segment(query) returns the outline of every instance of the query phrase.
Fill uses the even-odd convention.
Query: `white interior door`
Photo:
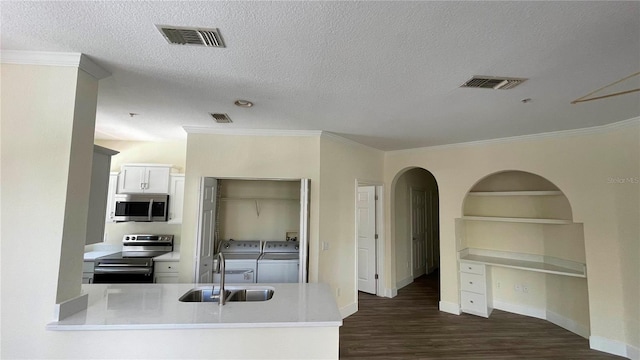
[[[376,239],[375,186],[359,186],[357,197],[357,228],[358,242],[357,246],[358,290],[376,295]]]
[[[426,192],[422,190],[412,189],[411,190],[411,210],[412,256],[412,273],[414,279],[426,273],[426,238],[427,234],[426,227]]]
[[[299,252],[300,259],[299,260],[299,266],[298,283],[308,283],[308,270],[309,248],[309,224],[310,202],[310,179],[301,179],[300,190],[300,215],[299,238],[300,249]]]
[[[200,197],[200,216],[197,257],[197,266],[196,283],[209,283],[213,282],[213,271],[214,243],[216,202],[217,182],[217,178],[202,178]]]

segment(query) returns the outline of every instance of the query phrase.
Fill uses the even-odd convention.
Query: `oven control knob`
[[[132,235],[131,240],[136,240],[136,238],[137,237],[133,236]]]
[[[126,235],[125,240],[129,240],[130,239],[128,235],[127,237]]]

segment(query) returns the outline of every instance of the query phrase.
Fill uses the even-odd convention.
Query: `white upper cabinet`
[[[106,219],[105,220],[107,223],[114,222],[115,212],[115,196],[117,189],[118,179],[119,173],[115,172],[111,172],[109,176],[108,190],[107,197]]]
[[[118,193],[123,194],[134,194],[138,193],[159,194],[169,194],[169,186],[171,167],[170,165],[138,164],[122,165],[120,176],[118,182]]]
[[[171,174],[170,177],[169,207],[169,216],[168,223],[178,224],[182,223],[182,219],[184,196],[184,190],[185,178],[184,174]]]

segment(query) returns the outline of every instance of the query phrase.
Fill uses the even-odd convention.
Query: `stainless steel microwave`
[[[117,222],[133,221],[146,222],[166,222],[168,218],[169,195],[163,195],[129,194],[115,194],[114,219]]]

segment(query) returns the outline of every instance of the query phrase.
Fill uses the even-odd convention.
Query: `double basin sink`
[[[271,299],[274,293],[274,289],[269,287],[251,287],[229,286],[225,288],[225,302],[247,302],[266,301]],[[220,294],[220,288],[211,286],[202,286],[190,290],[179,298],[179,301],[184,302],[219,302]]]

